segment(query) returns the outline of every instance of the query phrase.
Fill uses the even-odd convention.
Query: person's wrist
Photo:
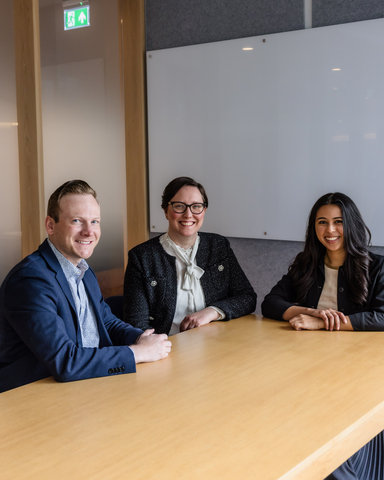
[[[322,318],[318,318],[318,321],[319,329],[323,329],[327,328],[325,326],[325,322]]]
[[[216,309],[212,307],[208,307],[210,311],[209,314],[210,312],[209,320],[211,321],[215,321],[220,319],[221,317],[221,313],[216,310]]]
[[[141,348],[138,344],[130,346],[130,347],[133,353],[136,365],[137,364],[142,363],[142,360],[140,352],[141,352]]]

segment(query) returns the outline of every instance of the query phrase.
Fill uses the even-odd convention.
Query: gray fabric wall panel
[[[380,0],[312,0],[312,17],[313,15],[312,27],[319,27],[354,22],[380,18],[384,18],[384,2]]]
[[[304,21],[303,0],[244,0],[146,0],[146,14],[147,50],[153,50],[219,41],[301,29],[304,28]]]
[[[303,242],[235,238],[229,238],[231,246],[242,268],[257,294],[257,304],[256,313],[261,315],[261,304],[265,296],[287,271],[289,266],[297,255],[303,248]]]

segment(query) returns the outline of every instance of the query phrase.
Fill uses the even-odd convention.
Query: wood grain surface
[[[384,337],[382,333],[359,332],[293,331],[288,324],[250,315],[230,322],[218,322],[171,337],[173,348],[170,357],[156,363],[139,365],[136,374],[124,375],[60,384],[49,378],[0,395],[1,446],[0,451],[1,479],[30,479],[156,479],[300,479],[321,480],[384,428]]]

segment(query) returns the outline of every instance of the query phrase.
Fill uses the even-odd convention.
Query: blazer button
[[[109,374],[112,374],[113,373],[113,369],[111,367],[108,371]]]
[[[340,287],[339,290],[339,292],[344,292],[344,288],[342,287]]]
[[[224,270],[224,266],[223,265],[219,265],[218,268],[218,269],[220,272]]]
[[[158,284],[157,283],[154,279],[151,283],[151,286],[154,287]]]
[[[125,368],[124,367],[120,367],[120,372],[124,372]]]

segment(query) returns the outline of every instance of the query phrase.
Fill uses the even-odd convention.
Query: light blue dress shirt
[[[48,238],[48,242],[53,252],[58,260],[68,282],[76,308],[82,339],[83,347],[94,348],[98,348],[100,339],[95,312],[90,302],[84,286],[83,279],[85,272],[88,270],[89,266],[83,258],[76,267],[60,252],[56,248]]]

